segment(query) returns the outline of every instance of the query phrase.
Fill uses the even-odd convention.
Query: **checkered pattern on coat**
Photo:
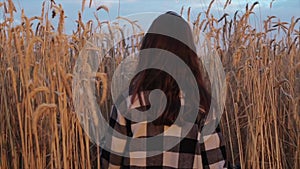
[[[108,131],[109,135],[104,140],[103,144],[106,148],[101,150],[101,168],[104,169],[108,168],[112,169],[117,168],[123,168],[168,169],[189,169],[193,168],[198,169],[215,169],[226,168],[225,159],[226,158],[225,147],[223,143],[220,129],[217,127],[215,131],[208,135],[201,135],[199,124],[195,123],[191,129],[185,137],[181,137],[182,126],[172,125],[173,127],[162,125],[155,125],[151,122],[142,122],[134,123],[126,118],[113,106],[109,122],[109,124],[112,129]],[[134,147],[131,142],[117,137],[113,132],[118,132],[124,135],[135,138],[145,138],[155,136],[162,134],[160,144],[154,145],[158,150],[162,150],[164,145],[168,143],[168,139],[181,139],[178,144],[169,150],[157,155],[151,156],[146,156],[149,151],[146,144],[144,150],[132,150],[127,147]],[[130,108],[138,109],[143,107],[139,101],[135,101],[133,104],[129,105]],[[164,135],[166,130],[168,130],[168,135]],[[140,156],[145,158],[135,158]]]

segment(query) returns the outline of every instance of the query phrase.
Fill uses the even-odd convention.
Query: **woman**
[[[184,98],[185,93],[190,91],[182,91],[174,78],[163,70],[152,68],[142,71],[135,76],[131,82],[129,92],[130,96],[128,109],[135,109],[141,111],[146,111],[150,109],[149,92],[155,89],[159,89],[163,91],[167,100],[166,105],[162,105],[154,110],[163,110],[162,113],[156,112],[156,119],[135,122],[126,116],[115,107],[112,110],[110,121],[110,127],[122,134],[132,138],[151,138],[163,133],[173,125],[177,126],[179,130],[186,123],[192,122],[193,124],[188,132],[184,137],[179,139],[178,143],[170,148],[165,150],[162,145],[154,145],[159,153],[155,153],[155,149],[151,150],[138,151],[134,157],[133,146],[131,140],[123,141],[109,137],[105,138],[105,147],[102,151],[101,158],[101,168],[171,168],[225,168],[225,149],[222,143],[221,136],[219,128],[209,137],[201,132],[206,116],[209,111],[211,103],[211,98],[205,87],[200,69],[200,63],[196,53],[192,32],[188,23],[180,16],[174,12],[168,12],[159,16],[152,24],[143,39],[140,50],[157,49],[170,52],[180,58],[190,69],[192,76],[189,76],[189,72],[181,69],[180,64],[174,64],[171,69],[188,83],[192,83],[195,78],[197,85],[190,88],[197,88],[199,93],[190,94],[187,102]],[[157,53],[158,57],[154,57],[147,53],[141,53],[139,57],[143,58],[143,61],[139,61],[138,67],[147,67],[149,62],[156,64],[169,64],[165,53]],[[189,109],[194,103],[189,102],[197,102],[199,106],[196,111],[197,118],[187,118],[191,115]],[[166,144],[168,137],[161,137],[163,143]],[[182,118],[179,114],[182,106],[184,111]],[[114,149],[116,153],[107,150]],[[162,98],[155,98],[159,102]],[[202,139],[205,137],[209,139]],[[146,147],[150,145],[145,144]]]

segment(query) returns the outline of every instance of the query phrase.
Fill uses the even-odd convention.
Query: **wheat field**
[[[28,18],[25,13],[21,10],[21,24],[15,24],[16,10],[14,2],[10,0],[0,1],[0,9],[5,14],[0,24],[0,137],[0,168],[28,169],[41,168],[100,168],[100,148],[91,142],[88,136],[84,132],[75,114],[72,99],[72,82],[74,65],[80,51],[92,35],[96,32],[101,34],[103,25],[110,25],[107,21],[100,21],[96,14],[91,21],[83,22],[82,15],[86,1],[82,1],[82,9],[78,14],[77,25],[72,34],[65,34],[65,16],[63,7],[53,1],[44,2],[39,16]],[[228,90],[225,108],[221,123],[226,144],[228,160],[232,166],[241,166],[241,168],[268,169],[293,169],[300,168],[300,18],[294,17],[290,18],[290,22],[281,22],[279,16],[270,16],[261,20],[262,30],[255,29],[249,22],[257,3],[246,5],[244,13],[226,14],[217,19],[209,12],[215,1],[211,2],[205,13],[199,13],[198,17],[192,21],[195,35],[204,32],[208,38],[212,39],[225,69]],[[130,52],[138,48],[138,44],[130,46],[124,44],[116,46],[116,50],[110,51],[111,55],[102,60],[96,79],[98,101],[107,118],[112,103],[110,92],[110,85],[113,72],[122,59],[121,50]],[[191,8],[182,8],[181,14],[186,14],[189,21]],[[108,7],[101,5],[96,9],[109,12]],[[51,17],[55,17],[59,20],[57,25],[51,22]],[[223,8],[230,4],[228,0]]]

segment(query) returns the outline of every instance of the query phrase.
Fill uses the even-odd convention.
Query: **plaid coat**
[[[154,156],[145,156],[149,152],[146,147],[144,151],[135,151],[129,149],[131,142],[119,138],[113,134],[116,131],[124,135],[135,138],[146,138],[158,135],[169,129],[169,126],[161,125],[155,125],[150,122],[144,122],[134,123],[126,118],[113,106],[109,122],[109,124],[112,130],[108,130],[109,135],[104,140],[103,144],[106,148],[102,149],[101,154],[101,168],[105,169],[108,168],[132,168],[175,169],[189,169],[193,168],[202,169],[215,169],[226,168],[225,159],[225,147],[222,140],[221,132],[218,126],[214,133],[207,135],[200,135],[200,123],[195,122],[186,136],[181,139],[181,126],[175,126],[175,129],[172,135],[165,136],[161,136],[161,145],[156,145],[158,150],[162,150],[162,146],[167,143],[166,139],[176,139],[180,138],[181,140],[178,144],[169,150],[163,151],[159,154],[155,154]],[[128,104],[130,109],[138,109],[143,107],[146,105],[137,100],[132,105]],[[135,158],[140,155],[144,158]],[[106,151],[111,150],[113,151]]]

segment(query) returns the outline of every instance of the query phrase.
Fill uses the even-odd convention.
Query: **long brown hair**
[[[165,50],[174,54],[184,61],[184,62],[190,69],[195,77],[190,77],[186,76],[187,72],[182,71],[174,65],[174,69],[178,69],[178,73],[188,81],[192,78],[195,78],[198,86],[193,86],[198,88],[200,99],[200,106],[202,110],[201,112],[199,108],[199,114],[202,118],[205,113],[209,111],[211,98],[205,87],[200,69],[200,60],[195,52],[196,50],[191,29],[188,23],[176,13],[172,12],[168,12],[156,18],[142,40],[140,50],[153,48]],[[143,91],[150,91],[154,89],[159,89],[163,91],[167,98],[167,104],[165,109],[161,116],[160,116],[152,123],[159,125],[172,125],[178,116],[181,104],[180,99],[180,90],[178,85],[171,75],[161,70],[155,69],[149,69],[142,71],[135,76],[131,82],[130,88],[130,92],[132,96],[132,103],[137,97],[140,98],[140,93]],[[168,25],[175,33],[179,33],[184,40],[179,40],[168,36],[152,32],[160,32],[161,29],[166,29],[166,24],[163,24],[167,19]],[[154,60],[150,56],[146,56],[151,63],[165,62],[163,54],[159,60]],[[139,62],[138,66],[141,66],[142,63]],[[180,22],[178,24],[178,17]]]

